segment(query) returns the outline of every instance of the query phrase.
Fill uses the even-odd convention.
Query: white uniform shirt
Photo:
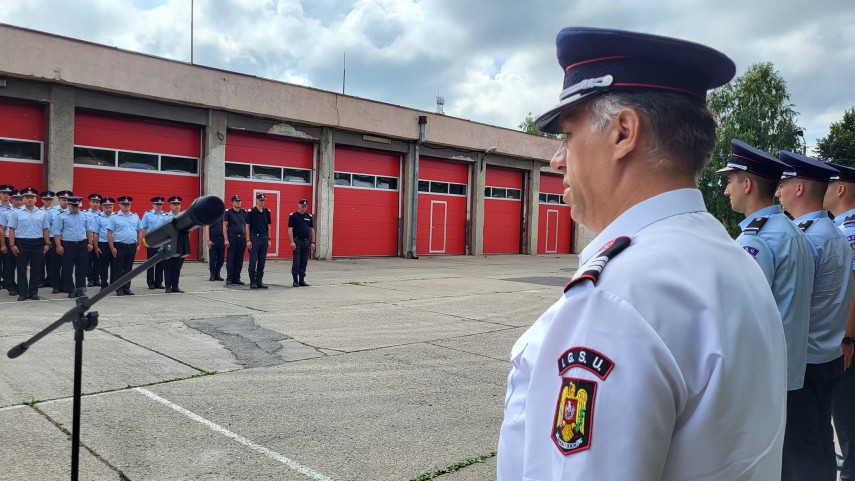
[[[638,203],[613,222],[581,253],[579,274],[587,270],[601,246],[620,236],[632,237],[632,244],[606,264],[596,285],[586,280],[570,288],[514,345],[498,451],[498,481],[619,480],[716,480],[780,480],[786,397],[786,346],[779,312],[762,270],[727,234],[719,222],[706,211],[699,190],[681,188]]]

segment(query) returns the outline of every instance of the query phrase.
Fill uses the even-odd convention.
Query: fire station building
[[[123,50],[82,41],[0,24],[0,182],[60,191],[68,188],[84,198],[93,191],[110,196],[133,195],[133,211],[141,214],[151,208],[150,197],[181,195],[186,205],[201,195],[216,195],[228,201],[233,194],[242,196],[244,209],[253,207],[255,194],[264,193],[273,218],[270,258],[290,258],[286,219],[301,198],[309,199],[309,211],[315,215],[318,257],[516,254],[561,254],[580,250],[592,236],[582,228],[573,228],[569,207],[561,201],[562,179],[550,171],[548,163],[558,146],[558,141],[521,132],[389,104]],[[205,257],[198,233],[194,232],[192,258]]]

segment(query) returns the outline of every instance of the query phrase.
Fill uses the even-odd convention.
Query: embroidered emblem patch
[[[597,375],[600,379],[605,380],[615,365],[609,358],[597,351],[583,347],[574,347],[565,351],[558,360],[558,374],[562,375],[569,369],[573,367],[582,367]]]
[[[562,454],[567,455],[590,448],[592,421],[594,413],[595,398],[597,386],[596,382],[574,378],[565,378],[562,381],[556,408],[554,428],[552,435],[553,440]]]
[[[756,256],[759,252],[760,251],[756,248],[751,246],[743,246],[743,249],[748,253],[753,256]]]

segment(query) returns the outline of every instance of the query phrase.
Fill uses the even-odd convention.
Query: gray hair
[[[589,101],[590,123],[593,131],[598,132],[611,122],[623,108],[631,108],[641,113],[642,123],[647,123],[650,134],[650,154],[659,160],[656,165],[669,170],[687,173],[697,178],[711,157],[716,143],[715,131],[716,127],[715,120],[703,101],[683,95],[665,92],[635,91],[606,92]]]

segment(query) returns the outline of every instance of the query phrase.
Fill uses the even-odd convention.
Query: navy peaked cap
[[[22,195],[19,190],[13,190],[9,193],[11,197],[22,197]]]
[[[163,204],[164,202],[164,197],[160,196],[156,196],[156,197],[151,198],[151,203],[156,204]]]
[[[73,195],[73,192],[69,190],[62,190],[57,193],[57,197],[60,198],[66,198],[69,196]]]
[[[38,192],[39,193],[37,189],[33,187],[28,187],[20,190],[19,193],[22,196],[38,196]]]
[[[182,197],[175,195],[177,196],[171,196],[168,200],[169,203],[181,203],[182,201]]]
[[[114,205],[115,203],[115,199],[111,197],[104,197],[102,204],[106,206],[109,205]]]
[[[303,198],[305,199],[300,199],[298,202],[299,205],[308,205],[308,203],[307,199]]]
[[[700,44],[672,38],[618,30],[577,27],[561,29],[556,39],[558,61],[565,73],[562,92],[559,96],[559,104],[536,119],[536,127],[543,132],[560,133],[557,120],[563,109],[595,94],[618,90],[642,90],[668,92],[686,95],[705,101],[707,91],[725,84],[733,78],[736,70],[734,62],[721,52]]]
[[[44,199],[53,199],[56,197],[56,193],[52,191],[47,190],[40,193],[40,197]]]
[[[78,196],[69,196],[68,195],[67,200],[70,205],[75,205],[75,206],[80,204],[82,200],[82,197]]]
[[[118,202],[121,204],[128,204],[132,203],[133,199],[133,197],[131,196],[126,195],[118,197]]]
[[[829,162],[827,165],[831,166],[838,170],[838,174],[829,179],[833,181],[838,180],[838,181],[855,183],[855,168],[835,163]]]
[[[732,171],[743,171],[750,172],[765,177],[775,179],[779,179],[784,171],[789,170],[789,167],[772,155],[755,148],[737,139],[731,139],[731,146],[732,154],[725,167],[716,171],[718,173],[724,173]]]
[[[100,201],[104,198],[98,193],[92,193],[88,196],[88,200],[96,200]]]
[[[13,185],[7,184],[2,184],[4,185],[0,185],[0,193],[11,193],[14,189]]]
[[[839,171],[828,164],[804,155],[788,151],[781,151],[779,155],[780,160],[790,167],[782,174],[782,178],[798,177],[825,182],[829,182],[832,177],[838,175]]]

